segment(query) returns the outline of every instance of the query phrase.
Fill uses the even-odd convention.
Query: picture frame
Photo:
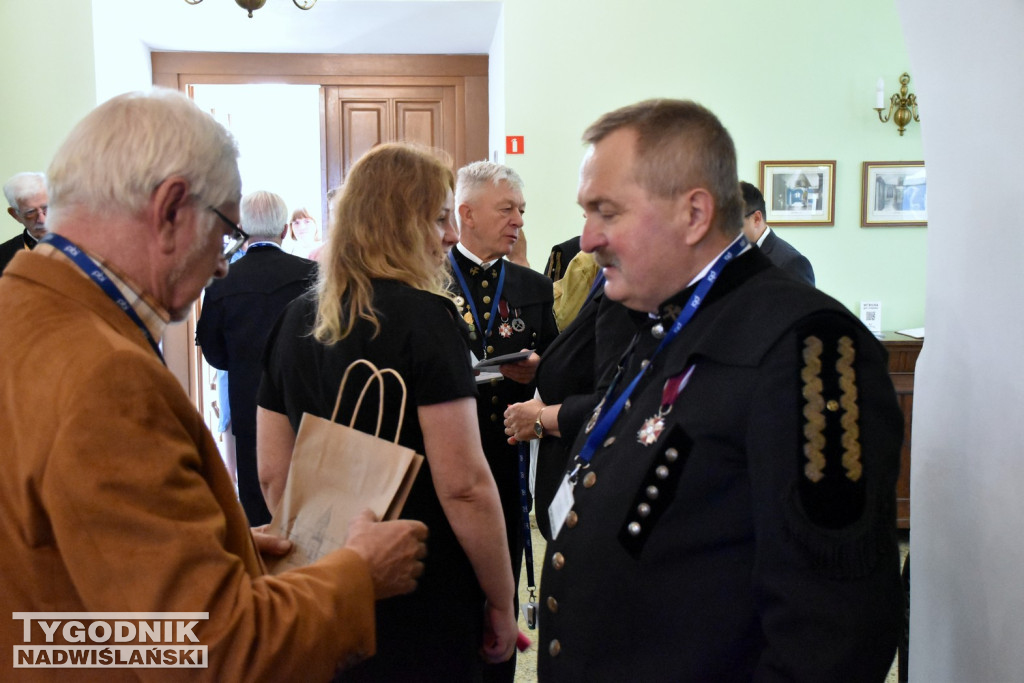
[[[810,226],[833,226],[835,222],[834,212],[836,160],[812,160],[808,161],[761,161],[759,170],[760,188],[764,196],[767,212],[765,219],[769,225]]]
[[[927,182],[924,161],[865,161],[862,165],[861,227],[927,226]]]

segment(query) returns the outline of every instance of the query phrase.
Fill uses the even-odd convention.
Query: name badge
[[[573,489],[573,484],[570,482],[568,473],[566,474],[548,510],[550,524],[552,535],[552,540],[556,539],[574,504]]]

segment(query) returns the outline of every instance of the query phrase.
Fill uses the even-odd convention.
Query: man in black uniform
[[[604,269],[607,295],[637,312],[638,333],[609,392],[577,440],[567,474],[551,508],[554,539],[547,545],[540,601],[539,675],[540,681],[616,681],[883,680],[893,660],[901,628],[902,605],[894,515],[902,421],[881,345],[840,303],[785,274],[741,236],[742,210],[732,139],[712,113],[691,101],[651,100],[607,114],[589,128],[583,139],[591,145],[582,167],[578,198],[586,217],[582,243]]]
[[[46,233],[46,220],[48,205],[48,194],[45,174],[36,172],[24,172],[13,175],[4,186],[4,193],[9,205],[8,214],[23,226],[22,233],[0,244],[0,272],[4,269],[17,252],[24,250],[31,250]]]
[[[240,205],[242,228],[249,236],[246,255],[231,265],[227,276],[206,288],[201,315],[196,326],[196,341],[208,363],[216,368],[228,371],[228,392],[231,415],[231,429],[236,440],[237,474],[239,498],[251,525],[258,526],[270,522],[271,513],[266,506],[258,478],[256,450],[256,397],[262,372],[261,357],[270,330],[288,303],[312,286],[316,272],[316,262],[285,253],[280,246],[289,218],[287,206],[281,196],[265,191],[257,191],[243,197]]]
[[[528,359],[498,366],[504,378],[487,380],[479,385],[478,414],[483,450],[495,479],[501,500],[514,573],[517,583],[523,555],[518,447],[507,442],[503,414],[508,405],[528,400],[534,395],[534,376],[539,357],[557,334],[552,308],[553,292],[550,278],[505,260],[519,236],[525,210],[521,179],[511,168],[482,160],[468,165],[458,172],[455,200],[460,228],[460,243],[450,252],[455,300],[470,330],[470,349],[479,360],[525,350],[535,351]],[[514,657],[511,663],[487,667],[490,680],[512,681],[514,674]]]

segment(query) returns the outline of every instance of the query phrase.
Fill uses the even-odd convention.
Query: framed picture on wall
[[[862,227],[927,226],[927,194],[926,171],[923,161],[900,161],[896,162],[863,162],[861,222]]]
[[[760,161],[760,188],[764,196],[767,210],[766,222],[771,225],[814,226],[834,226],[835,179],[836,161]]]

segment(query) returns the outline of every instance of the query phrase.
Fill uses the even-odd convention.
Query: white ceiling
[[[200,4],[190,5],[183,0],[132,0],[139,13],[126,10],[123,0],[94,0],[110,10],[115,3],[122,29],[135,35],[148,47],[155,50],[242,52],[407,54],[489,54],[502,6],[501,2],[482,0],[421,2],[417,1],[318,0],[313,9],[302,11],[289,0],[267,0],[263,8],[255,11],[252,18],[232,0],[201,0]]]

